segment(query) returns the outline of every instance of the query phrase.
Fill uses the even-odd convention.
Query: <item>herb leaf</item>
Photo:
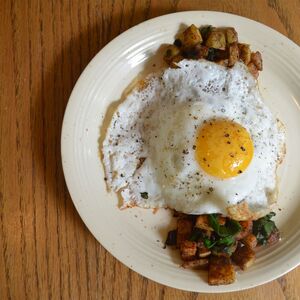
[[[214,242],[207,238],[206,237],[203,241],[206,248],[210,249],[211,248],[216,245],[217,241],[214,241]]]
[[[234,236],[235,235],[239,232],[241,231],[241,225],[236,221],[231,219],[227,221],[226,225],[222,226],[219,224],[217,217],[217,215],[213,214],[211,214],[208,216],[210,225],[214,230],[220,237]]]
[[[229,219],[226,224],[227,229],[229,234],[234,235],[238,233],[242,230],[242,228],[238,221],[237,221],[230,219]]]
[[[146,192],[142,192],[140,193],[142,198],[144,199],[148,199],[148,193]]]
[[[208,35],[212,29],[212,26],[210,25],[202,27],[201,26],[200,31],[201,35],[204,41],[205,40],[206,40],[208,36]]]
[[[267,243],[267,240],[271,233],[275,230],[277,230],[277,228],[273,220],[270,219],[277,214],[273,213],[275,212],[272,212],[267,215],[253,222],[253,233],[256,237],[260,245],[263,245]]]
[[[229,236],[222,238],[219,240],[218,240],[217,244],[220,245],[230,246],[235,243],[235,240],[233,236]]]

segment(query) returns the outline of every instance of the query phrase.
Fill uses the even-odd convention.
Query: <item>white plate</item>
[[[157,282],[180,289],[199,292],[223,292],[240,290],[256,286],[277,278],[298,265],[300,261],[300,217],[300,161],[299,157],[300,141],[300,68],[298,63],[300,59],[300,51],[298,46],[282,35],[268,27],[248,19],[229,14],[203,11],[193,11],[167,15],[150,20],[132,28],[116,38],[98,53],[85,69],[72,92],[65,114],[62,132],[62,158],[65,177],[73,201],[83,221],[99,242],[115,257],[133,270]],[[264,63],[264,69],[259,78],[260,88],[267,104],[285,125],[287,134],[287,155],[280,172],[280,190],[278,206],[282,209],[277,216],[277,221],[283,237],[280,243],[259,253],[255,265],[245,272],[238,272],[236,283],[226,286],[211,287],[207,285],[206,272],[179,269],[180,261],[175,253],[168,249],[162,249],[171,218],[170,213],[166,210],[160,210],[155,214],[150,210],[134,208],[121,211],[117,208],[118,200],[114,193],[107,193],[105,186],[103,168],[99,158],[99,140],[101,124],[109,119],[105,117],[108,107],[111,112],[114,106],[113,102],[119,100],[125,89],[140,72],[148,73],[157,69],[162,62],[162,54],[157,50],[163,43],[172,43],[181,25],[193,23],[199,25],[211,24],[215,26],[234,26],[238,32],[240,41],[250,43],[252,48],[262,52]]]

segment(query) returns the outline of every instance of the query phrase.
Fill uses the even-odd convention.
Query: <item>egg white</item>
[[[276,190],[276,168],[283,155],[284,135],[270,111],[263,102],[255,80],[242,63],[237,63],[233,68],[229,69],[204,60],[196,61],[182,60],[178,69],[167,69],[161,74],[153,75],[147,79],[148,85],[142,90],[135,89],[118,108],[113,117],[102,148],[107,184],[113,191],[120,191],[124,201],[124,206],[138,206],[148,208],[169,207],[188,214],[221,213],[226,214],[226,207],[237,204],[243,200],[247,202],[252,211],[256,211],[267,207]],[[228,179],[219,179],[211,176],[204,172],[195,159],[195,142],[197,131],[203,122],[214,118],[225,118],[240,124],[248,130],[254,143],[254,156],[246,171],[235,177]]]

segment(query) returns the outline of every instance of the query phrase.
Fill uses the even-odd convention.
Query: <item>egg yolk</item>
[[[254,151],[253,143],[250,135],[246,129],[237,123],[227,120],[215,120],[211,121],[206,121],[199,131],[196,140],[195,156],[197,161],[204,171],[213,176],[223,179],[234,177],[245,171],[252,159]]]

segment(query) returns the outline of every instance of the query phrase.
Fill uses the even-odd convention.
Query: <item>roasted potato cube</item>
[[[230,284],[234,282],[235,280],[235,272],[234,267],[231,262],[230,258],[226,257],[221,257],[211,256],[209,262],[208,277],[208,281],[209,285],[215,285]]]
[[[247,44],[238,44],[239,49],[240,53],[240,57],[243,62],[247,65],[248,65],[251,59],[251,53],[250,46]]]
[[[170,64],[175,57],[179,55],[180,55],[180,49],[174,45],[169,45],[166,50],[164,57],[165,62],[169,64]]]
[[[228,66],[230,67],[234,66],[234,65],[239,59],[239,49],[237,43],[233,43],[229,45],[228,50],[229,54],[228,61]]]
[[[182,264],[182,267],[185,268],[196,268],[206,266],[208,263],[208,259],[206,258],[203,258],[194,260],[190,261],[187,261]]]
[[[256,67],[259,71],[262,71],[263,70],[262,57],[260,52],[258,51],[256,52],[252,52],[251,55],[251,61]]]
[[[238,35],[235,29],[230,27],[231,28],[226,28],[225,31],[226,36],[226,40],[228,44],[237,43],[238,41]]]
[[[268,242],[269,245],[272,245],[276,243],[280,240],[280,232],[277,230],[276,230],[272,232],[268,238],[267,242]]]
[[[214,230],[210,227],[209,222],[209,220],[207,215],[199,215],[196,220],[195,227],[205,230],[212,231]]]
[[[186,261],[195,259],[195,257],[197,250],[197,243],[192,241],[186,240],[182,242],[180,246],[180,251],[182,260]]]
[[[241,233],[240,231],[236,237],[237,240],[240,240],[246,237],[252,230],[253,225],[253,221],[251,220],[247,220],[249,221],[241,221],[239,222],[242,228]]]
[[[179,39],[180,39],[182,43],[182,47],[185,49],[191,48],[196,45],[201,43],[202,41],[202,37],[200,32],[198,28],[193,24],[187,28],[182,34]]]
[[[188,239],[192,231],[193,226],[193,222],[190,220],[186,218],[179,218],[177,222],[177,246],[179,247],[181,243],[182,242]]]
[[[251,233],[246,236],[246,237],[242,239],[242,243],[247,246],[251,248],[252,249],[254,249],[257,245],[257,241],[256,236]]]
[[[245,245],[245,246],[240,247],[235,251],[231,257],[234,263],[239,266],[242,270],[246,270],[248,268],[254,263],[255,259],[255,252],[249,247]]]
[[[220,216],[218,216],[218,223],[221,225],[225,225],[226,221],[226,217]]]
[[[194,57],[192,58],[197,59],[206,58],[208,56],[209,48],[203,45],[198,44],[192,49],[192,53]]]
[[[226,47],[226,40],[224,32],[220,30],[214,30],[210,32],[206,41],[206,46],[211,48],[220,49],[224,50]]]
[[[258,70],[254,64],[255,63],[251,62],[247,65],[249,71],[253,76],[253,77],[257,79],[259,75],[259,71]]]

